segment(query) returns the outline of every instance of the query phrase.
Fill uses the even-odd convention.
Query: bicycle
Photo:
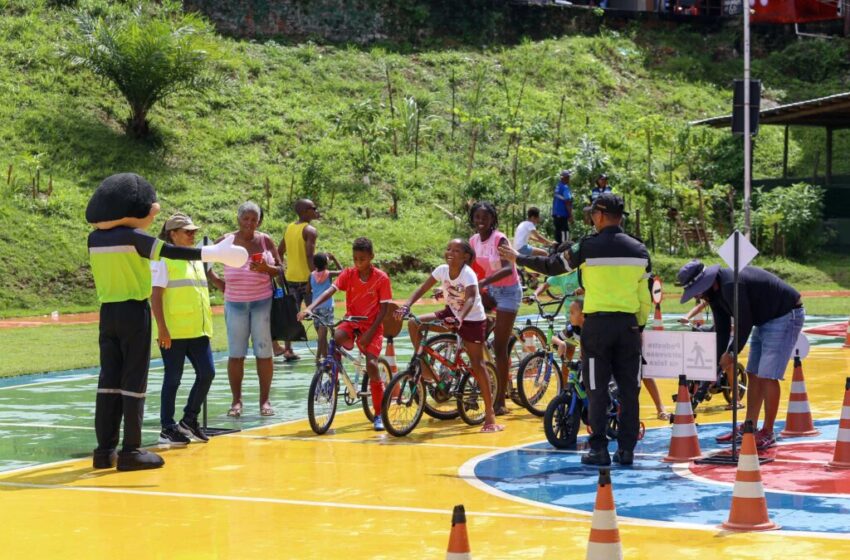
[[[570,361],[568,365],[569,373],[564,391],[560,392],[548,405],[544,415],[544,432],[549,443],[557,449],[575,449],[581,422],[586,423],[588,434],[592,433],[588,421],[588,413],[589,399],[581,379],[581,361]],[[616,383],[612,381],[608,384],[609,398],[609,406],[607,412],[606,436],[611,440],[617,440],[619,425],[620,405]],[[638,440],[642,440],[645,435],[645,424],[641,421],[639,425]]]
[[[521,403],[528,411],[542,418],[550,401],[561,392],[561,388],[564,383],[562,368],[557,359],[557,349],[553,341],[555,334],[554,320],[559,315],[564,304],[570,296],[566,296],[547,302],[542,302],[533,295],[525,299],[536,303],[539,315],[547,321],[548,329],[545,350],[539,350],[525,356],[519,365],[516,378],[516,386],[519,399]],[[555,306],[554,312],[548,313],[546,308]],[[554,377],[554,392],[550,391]]]
[[[508,352],[510,359],[507,394],[517,406],[524,406],[516,390],[514,382],[520,364],[525,356],[546,347],[547,341],[545,333],[527,318],[525,324],[522,328],[514,327],[514,333],[508,341]],[[425,344],[445,358],[454,354],[455,350],[456,337],[448,333],[432,336]],[[426,403],[425,413],[434,418],[447,420],[457,418],[457,410],[446,400],[441,408],[440,402],[434,399],[436,406]],[[485,347],[485,358],[488,363],[495,364],[492,333],[493,322],[488,316],[488,332]],[[442,367],[438,362],[431,367]],[[437,293],[435,289],[435,299],[440,299]]]
[[[316,434],[321,435],[327,432],[333,422],[336,412],[341,379],[344,390],[343,397],[345,404],[349,406],[360,400],[365,415],[370,422],[374,421],[375,415],[371,402],[371,393],[369,387],[369,377],[365,370],[365,363],[351,354],[344,348],[336,344],[334,337],[335,329],[344,322],[360,321],[367,320],[366,316],[347,316],[332,324],[325,323],[321,318],[311,314],[311,317],[329,330],[328,352],[319,365],[311,381],[308,396],[308,419],[311,427]],[[378,360],[379,375],[387,383],[391,377],[391,369],[389,363],[381,356]],[[354,365],[355,377],[353,381],[346,371],[341,358],[345,358]],[[357,390],[358,381],[361,389]]]
[[[402,437],[410,433],[418,424],[430,398],[444,403],[453,398],[456,409],[455,417],[460,416],[464,422],[470,425],[477,425],[484,422],[484,409],[480,402],[480,389],[470,366],[463,358],[463,351],[460,335],[456,332],[448,336],[454,337],[454,350],[450,359],[430,346],[427,337],[430,328],[447,326],[443,321],[422,321],[413,314],[407,314],[420,328],[421,339],[405,371],[394,376],[386,388],[381,415],[386,431],[395,437]],[[490,383],[491,394],[495,395],[498,384],[494,365],[488,361],[485,366]],[[427,379],[423,372],[423,360],[428,355],[440,368],[431,368],[437,379]]]

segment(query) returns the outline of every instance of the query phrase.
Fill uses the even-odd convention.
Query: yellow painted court
[[[359,410],[337,416],[332,435],[315,436],[305,420],[271,425],[213,438],[211,442],[163,452],[167,465],[159,470],[126,473],[92,470],[90,456],[0,474],[0,536],[4,558],[142,558],[146,559],[245,558],[443,558],[455,503],[465,505],[473,558],[584,558],[591,513],[570,507],[571,499],[587,503],[587,483],[594,475],[570,462],[535,478],[527,473],[540,463],[572,454],[554,451],[544,440],[541,420],[514,407],[503,433],[482,434],[458,421],[443,422],[425,418],[409,438],[396,439],[373,431]],[[613,490],[618,510],[645,511],[643,519],[620,514],[619,525],[625,558],[841,558],[850,558],[850,495],[839,491],[823,499],[832,501],[812,505],[805,494],[788,493],[790,504],[781,506],[778,522],[785,527],[832,506],[829,518],[840,524],[828,532],[783,530],[767,533],[730,534],[709,523],[694,522],[698,512],[682,510],[682,520],[660,521],[653,516],[678,512],[677,501],[689,498],[686,480],[639,445],[634,468],[612,468]],[[815,422],[837,420],[844,395],[844,378],[850,374],[850,349],[815,347],[803,365]],[[730,418],[719,396],[699,410],[700,432]],[[730,485],[707,484],[704,506],[728,511]],[[626,487],[640,489],[641,478],[661,475],[666,482],[641,489],[643,504],[626,504]],[[655,420],[647,420],[647,440],[669,438],[670,428]],[[576,495],[547,496],[551,483],[569,489],[575,476]],[[783,383],[783,405],[778,418],[784,419],[791,372]],[[642,417],[655,418],[651,402],[642,395]],[[669,380],[659,384],[666,400],[675,392],[675,383]],[[813,475],[825,471],[823,461],[807,460]],[[488,457],[508,457],[488,467]],[[512,496],[514,482],[523,492]]]

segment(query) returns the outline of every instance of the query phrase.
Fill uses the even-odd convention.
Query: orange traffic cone
[[[837,469],[850,469],[850,376],[845,381],[845,394],[842,408],[842,412],[838,431],[833,459],[828,464],[828,468]]]
[[[610,469],[604,468],[599,470],[598,488],[592,518],[586,558],[588,560],[622,560],[623,554],[620,539],[611,483]]]
[[[701,457],[701,451],[698,439],[691,402],[690,395],[688,391],[686,377],[680,374],[678,393],[676,399],[676,408],[674,416],[672,433],[668,455],[662,460],[666,462],[685,462]]]
[[[744,426],[742,443],[739,456],[730,514],[727,521],[722,524],[723,528],[732,531],[764,531],[778,529],[779,525],[769,519],[765,497],[760,474],[759,461],[756,448],[753,424],[751,420],[747,420]]]
[[[663,331],[664,329],[660,303],[655,303],[655,311],[654,315],[653,320],[652,330]]]
[[[452,527],[446,555],[446,560],[469,560],[472,558],[467,534],[465,512],[463,505],[456,505],[453,510],[452,523]]]
[[[784,437],[792,437],[809,436],[819,434],[819,430],[815,429],[809,405],[799,352],[794,358],[794,368],[785,426],[780,435]]]

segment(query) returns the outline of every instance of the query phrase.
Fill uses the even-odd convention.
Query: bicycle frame
[[[344,384],[351,398],[355,398],[360,396],[359,392],[346,371],[342,363],[342,358],[345,358],[353,364],[358,375],[362,372],[363,366],[358,358],[356,358],[344,348],[338,345],[335,340],[335,325],[329,325],[322,323],[329,331],[329,338],[328,351],[322,362],[322,367],[329,367],[332,372],[333,383],[338,383],[341,375]],[[337,324],[347,321],[345,318]]]

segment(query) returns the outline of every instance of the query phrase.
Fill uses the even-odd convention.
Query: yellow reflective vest
[[[203,336],[213,337],[212,318],[207,281],[202,262],[196,261],[190,261],[162,259],[167,266],[168,276],[168,283],[163,293],[163,311],[166,324],[172,339],[184,339],[195,338]]]

